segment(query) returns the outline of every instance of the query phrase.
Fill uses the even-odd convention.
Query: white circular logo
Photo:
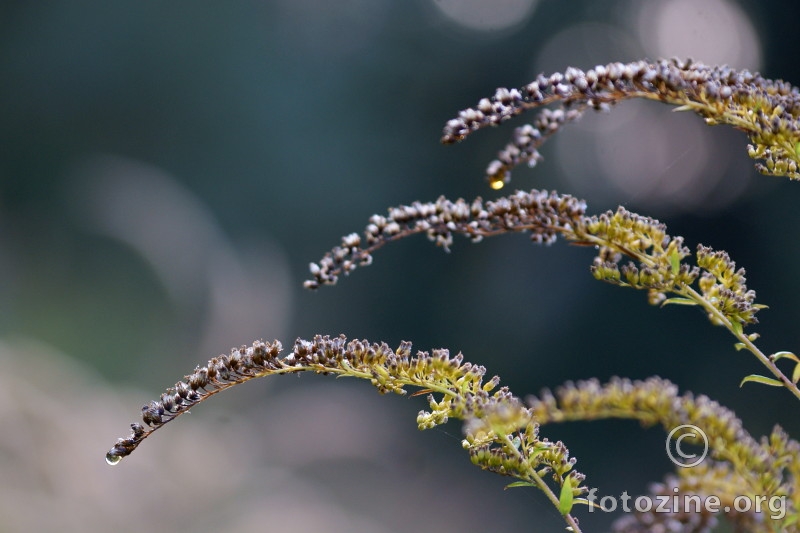
[[[666,451],[671,461],[678,467],[687,468],[693,467],[701,463],[705,458],[708,452],[708,439],[706,435],[699,427],[693,425],[685,424],[673,428],[668,435],[666,441]],[[687,445],[683,441],[687,438],[702,442],[703,450],[701,454],[693,453],[686,451],[681,447]],[[674,441],[674,450],[671,445]]]

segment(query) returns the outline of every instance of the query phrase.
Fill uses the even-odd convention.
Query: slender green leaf
[[[533,483],[525,481],[518,481],[509,484],[504,487],[504,490],[511,488],[522,487],[533,487],[537,486]]]
[[[662,306],[669,304],[682,305],[687,305],[692,306],[697,305],[697,302],[691,299],[687,298],[679,297],[669,298],[662,302]]]
[[[779,387],[783,387],[783,383],[781,381],[763,376],[753,374],[745,377],[740,383],[740,387],[744,385],[744,383],[749,382],[755,382],[771,386]]]
[[[573,506],[574,500],[573,490],[571,478],[567,475],[564,479],[560,494],[559,503],[559,510],[562,515],[567,515],[571,510]]]
[[[593,508],[598,509],[605,511],[605,509],[597,503],[593,501],[589,500],[585,498],[575,498],[573,501],[574,504],[581,504],[586,505]]]
[[[731,320],[731,327],[734,333],[738,335],[742,335],[743,333],[743,327],[741,323],[735,320]]]
[[[800,381],[800,363],[799,363],[797,364],[796,364],[792,374],[792,382],[796,384]]]
[[[800,359],[794,353],[786,351],[780,351],[770,355],[770,359],[773,361],[777,361],[786,358],[790,359],[796,363],[800,364]]]

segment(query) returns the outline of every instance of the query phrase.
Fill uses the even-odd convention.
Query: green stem
[[[796,398],[800,399],[800,388],[780,370],[774,362],[766,355],[742,332],[738,332],[733,326],[730,320],[715,307],[704,299],[702,295],[692,288],[693,287],[682,287],[680,291],[674,292],[691,299],[696,302],[733,334],[735,338],[763,364]]]
[[[728,317],[721,312],[698,292],[690,286],[682,285],[669,291],[674,294],[688,298],[700,305],[704,310],[733,334],[735,338],[763,364],[796,398],[800,399],[800,388],[780,370],[774,362],[766,355],[741,331],[737,331]],[[563,232],[566,236],[577,239],[583,242],[589,242],[601,246],[609,246],[632,258],[649,267],[656,267],[657,263],[650,257],[633,251],[614,243],[577,229],[576,231]]]
[[[508,434],[497,435],[509,452],[517,457],[520,463],[526,465],[525,473],[528,477],[527,481],[532,481],[546,496],[558,510],[560,503],[559,499],[551,489],[524,458],[522,454],[512,441]],[[323,371],[336,373],[343,377],[354,377],[368,380],[372,379],[372,374],[357,370],[345,361],[341,362],[343,369],[323,367]],[[399,382],[409,386],[422,387],[433,392],[437,392],[445,396],[458,397],[457,393],[449,389],[430,382],[417,382],[407,379],[398,379]],[[577,521],[569,513],[564,516],[565,520],[573,533],[582,533]]]
[[[508,435],[498,435],[507,450],[512,454],[516,456],[520,464],[526,465],[526,473],[529,479],[526,481],[532,481],[546,496],[551,502],[558,509],[560,505],[560,500],[551,489],[530,465],[519,450],[513,443],[511,439]],[[577,521],[569,512],[563,516],[570,529],[574,533],[582,533]]]

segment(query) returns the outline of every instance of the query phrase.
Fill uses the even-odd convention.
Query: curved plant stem
[[[744,333],[741,327],[735,327],[732,321],[715,306],[705,299],[702,294],[689,285],[679,285],[671,289],[672,293],[687,298],[703,308],[714,321],[724,327],[750,352],[761,362],[763,366],[789,390],[796,398],[800,400],[800,388],[766,355],[756,346],[749,336]],[[572,239],[576,234],[580,236],[582,243],[593,244],[599,246],[609,246],[617,249],[622,253],[638,261],[642,264],[655,268],[659,265],[650,257],[591,234],[585,233],[580,230],[576,231],[553,228]]]
[[[696,290],[691,287],[684,287],[679,291],[675,292],[693,300],[731,332],[738,341],[762,363],[796,398],[800,399],[800,388],[778,368],[776,364],[756,346],[750,338],[740,330],[736,329],[728,318],[721,313],[716,307],[708,303]]]
[[[558,497],[536,471],[532,467],[528,467],[526,473],[529,477],[528,481],[533,482],[546,496],[556,508],[559,508],[560,502]],[[516,456],[520,463],[525,463],[524,458],[517,447],[513,443],[511,439],[508,435],[503,435],[502,440],[506,449]],[[574,533],[582,533],[577,521],[569,512],[563,516],[570,529]]]

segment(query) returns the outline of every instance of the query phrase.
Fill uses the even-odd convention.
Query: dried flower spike
[[[648,291],[651,304],[667,303],[666,294],[671,293],[683,298],[692,297],[698,299],[693,305],[702,304],[717,311],[708,315],[714,324],[721,324],[720,317],[739,325],[756,324],[755,313],[765,306],[754,303],[755,292],[746,288],[743,268],[735,271],[735,265],[726,254],[702,246],[698,247],[696,267],[685,262],[691,255],[682,238],[668,236],[665,225],[656,220],[630,212],[621,207],[597,216],[585,216],[586,203],[571,196],[544,191],[532,190],[485,202],[480,197],[469,203],[462,199],[453,202],[441,196],[435,203],[416,203],[389,209],[388,216],[372,215],[362,237],[354,232],[342,238],[342,243],[326,254],[319,263],[312,263],[309,269],[314,278],[305,282],[306,287],[312,289],[336,283],[341,274],[347,275],[359,265],[371,265],[373,252],[389,242],[420,233],[426,233],[429,239],[448,250],[456,233],[478,242],[485,237],[514,232],[530,232],[533,242],[551,244],[558,234],[572,242],[597,246],[599,252],[591,268],[594,277],[603,281]],[[699,277],[700,294],[692,293],[692,286]],[[634,261],[619,266],[624,257]]]
[[[420,429],[432,428],[453,419],[463,420],[465,437],[463,443],[474,463],[482,468],[518,478],[543,490],[551,500],[559,501],[540,475],[549,471],[562,493],[567,492],[571,497],[583,494],[587,489],[583,486],[584,476],[573,469],[575,462],[564,445],[538,439],[538,428],[531,411],[505,387],[498,388],[499,378],[494,377],[484,382],[485,368],[466,362],[460,353],[452,357],[446,348],[411,355],[411,343],[403,341],[395,351],[384,343],[370,343],[364,340],[347,341],[345,337],[316,336],[310,341],[297,339],[290,353],[280,358],[281,344],[276,341],[270,344],[260,341],[232,350],[231,354],[215,357],[162,394],[159,400],[152,401],[142,408],[142,424],[133,423],[130,437],[118,439],[105,458],[112,466],[134,451],[145,438],[192,407],[221,391],[258,377],[307,371],[369,380],[381,393],[405,394],[407,385],[431,392],[428,396],[429,411],[420,411],[417,420]],[[568,522],[577,528],[577,522],[566,513]]]
[[[656,484],[651,489],[651,496],[669,494],[670,506],[657,513],[637,513],[622,518],[615,523],[614,532],[652,531],[647,527],[668,524],[680,531],[704,531],[716,522],[714,515],[704,511],[694,512],[683,507],[684,495],[702,500],[712,495],[720,500],[722,506],[731,509],[726,518],[746,531],[754,530],[752,526],[763,519],[751,509],[738,512],[735,503],[742,494],[769,495],[773,497],[792,495],[785,503],[787,516],[800,506],[800,496],[795,489],[800,481],[800,444],[791,438],[777,425],[768,437],[757,441],[748,433],[734,413],[705,396],[695,396],[690,393],[678,394],[678,387],[664,379],[653,377],[642,381],[614,378],[608,383],[602,385],[595,379],[574,383],[568,382],[553,393],[546,389],[537,397],[528,397],[528,403],[540,424],[570,421],[585,421],[612,418],[628,418],[638,420],[646,426],[658,424],[668,431],[684,425],[691,425],[703,432],[701,445],[708,445],[709,457],[691,468],[677,468],[677,475],[669,475],[664,484]],[[691,433],[680,437],[687,442],[696,440],[697,433]]]
[[[441,196],[436,202],[423,203],[415,202],[410,205],[390,208],[387,216],[375,215],[371,217],[362,237],[355,233],[343,237],[341,245],[334,248],[324,256],[319,263],[311,263],[310,271],[314,278],[305,282],[305,288],[315,289],[322,285],[334,285],[342,274],[347,275],[358,267],[372,264],[372,253],[389,242],[423,232],[432,241],[446,250],[452,245],[454,234],[461,234],[476,242],[487,236],[510,232],[529,232],[534,242],[550,244],[555,241],[557,234],[579,223],[586,207],[584,202],[568,195],[559,195],[554,192],[532,190],[528,192],[519,191],[509,196],[485,202],[480,197],[470,202],[460,199],[453,202]]]
[[[519,89],[498,89],[493,97],[481,99],[476,107],[461,111],[457,117],[447,122],[442,137],[444,143],[458,142],[476,130],[497,125],[521,113],[551,104],[557,105],[556,109],[542,108],[533,123],[516,129],[510,142],[487,167],[487,180],[497,190],[509,181],[511,169],[522,163],[534,164],[542,158],[537,149],[565,123],[576,120],[589,108],[604,111],[620,101],[633,98],[651,99],[678,106],[678,110],[691,110],[703,117],[708,124],[727,124],[746,132],[752,144],[747,147],[750,157],[762,161],[755,165],[764,174],[800,179],[800,90],[781,80],[770,80],[748,71],[673,59],[654,62],[640,61],[599,65],[585,72],[571,67],[563,73],[555,73],[549,76],[539,75],[536,80]]]

